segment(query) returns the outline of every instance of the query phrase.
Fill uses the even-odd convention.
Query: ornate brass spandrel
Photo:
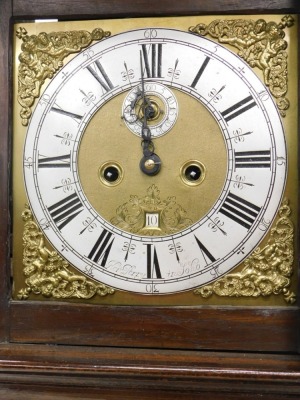
[[[22,52],[19,56],[18,81],[18,101],[22,108],[20,112],[21,120],[23,126],[27,126],[30,117],[32,113],[31,108],[35,101],[35,99],[39,97],[41,88],[46,79],[51,79],[54,75],[63,65],[63,60],[71,54],[77,53],[88,46],[94,41],[99,41],[106,37],[110,36],[110,32],[97,28],[90,32],[84,30],[64,32],[56,32],[48,33],[42,32],[37,35],[28,35],[25,28],[20,27],[16,33],[17,37],[23,41],[21,48]]]
[[[199,295],[204,298],[208,298],[214,295],[224,297],[254,297],[276,295],[283,295],[286,302],[292,305],[296,300],[296,295],[289,288],[293,272],[294,250],[294,229],[293,224],[289,217],[292,213],[287,200],[284,200],[279,210],[277,220],[270,232],[269,238],[266,245],[262,248],[258,247],[244,262],[244,267],[241,272],[229,274],[217,280],[211,284],[195,289],[194,294]]]
[[[160,197],[160,191],[156,185],[151,185],[147,190],[146,196],[141,198],[135,195],[131,195],[129,201],[120,206],[116,211],[116,216],[111,219],[111,223],[117,227],[129,232],[141,235],[150,236],[161,236],[175,233],[188,227],[193,223],[191,219],[187,218],[187,213],[182,206],[177,203],[175,195],[163,200]],[[153,227],[150,223],[147,227],[146,219],[148,215],[157,215],[157,227]]]
[[[215,20],[207,25],[202,23],[189,28],[189,31],[202,36],[208,35],[222,43],[230,45],[238,49],[238,55],[242,58],[252,67],[256,67],[262,70],[265,84],[269,87],[271,93],[276,100],[280,114],[284,117],[290,104],[288,99],[285,96],[288,89],[288,66],[287,61],[288,55],[286,51],[288,42],[284,39],[285,35],[284,28],[294,26],[294,19],[290,14],[282,18],[280,23],[272,22],[267,22],[263,19],[254,20],[244,19],[222,20]]]
[[[115,290],[101,283],[96,284],[82,275],[76,274],[70,271],[68,263],[55,251],[51,251],[46,247],[44,237],[38,226],[34,221],[30,208],[27,206],[22,215],[24,221],[23,244],[23,272],[26,278],[25,281],[26,287],[20,290],[17,296],[19,300],[23,300],[28,299],[31,293],[35,295],[41,295],[47,298],[64,299],[90,299],[96,295],[102,297],[114,294]]]

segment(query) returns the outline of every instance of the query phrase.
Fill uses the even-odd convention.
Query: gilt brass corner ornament
[[[186,217],[187,212],[178,204],[175,196],[173,196],[161,201],[160,192],[156,185],[151,185],[147,190],[147,196],[140,198],[135,195],[131,195],[129,201],[120,206],[116,211],[116,216],[111,219],[112,224],[126,231],[133,233],[147,236],[172,234],[186,228],[192,224],[192,220]]]
[[[17,296],[19,300],[23,300],[28,299],[31,293],[35,295],[42,295],[47,298],[53,297],[57,299],[90,299],[96,295],[103,297],[110,294],[114,294],[115,290],[101,283],[97,284],[89,280],[84,275],[77,275],[69,270],[69,264],[55,251],[51,251],[45,246],[44,237],[37,225],[33,220],[32,212],[27,205],[22,215],[23,219],[25,223],[23,235],[23,260],[26,288],[21,289]]]
[[[239,273],[228,274],[211,284],[195,289],[194,294],[199,295],[204,298],[210,298],[213,294],[223,297],[254,297],[276,295],[283,295],[286,302],[292,305],[296,300],[296,295],[288,289],[291,283],[291,276],[293,272],[294,249],[293,245],[294,235],[294,231],[293,224],[289,217],[291,210],[286,199],[284,200],[278,214],[278,218],[274,226],[271,230],[267,244],[262,248],[258,247],[244,262],[244,269]]]
[[[253,20],[236,19],[232,20],[214,20],[208,25],[201,23],[193,27],[188,30],[201,36],[209,35],[222,43],[228,44],[238,49],[238,55],[246,61],[252,68],[256,67],[262,70],[265,84],[269,88],[271,93],[276,100],[280,114],[284,117],[289,106],[289,101],[285,96],[288,89],[287,52],[285,51],[287,47],[287,43],[284,39],[285,35],[284,28],[293,26],[294,20],[290,14],[282,18],[280,23],[272,22],[267,22],[263,19]]]
[[[28,35],[26,29],[21,27],[16,32],[17,37],[23,41],[21,48],[22,52],[19,56],[20,65],[18,71],[18,101],[22,108],[20,114],[23,126],[27,126],[32,112],[31,109],[35,101],[35,99],[39,97],[41,88],[46,79],[51,79],[58,70],[62,68],[64,59],[69,55],[73,53],[77,53],[91,44],[92,41],[99,41],[106,37],[110,36],[110,32],[104,31],[100,28],[94,29],[91,33],[84,30],[64,32],[56,32],[48,33],[42,32],[37,35]]]

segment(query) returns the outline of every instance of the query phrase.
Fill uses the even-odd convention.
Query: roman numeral
[[[269,168],[270,170],[271,164],[271,159],[270,150],[264,150],[262,151],[253,151],[235,152],[234,160],[235,164],[235,168]]]
[[[96,60],[94,64],[95,68],[94,69],[91,65],[87,66],[87,69],[98,82],[101,86],[105,92],[107,92],[113,89],[114,87],[112,83],[102,65],[99,60]]]
[[[204,71],[207,66],[207,65],[210,60],[211,59],[207,56],[202,64],[193,81],[191,85],[192,88],[195,88],[198,83],[198,82]]]
[[[207,265],[210,262],[214,262],[217,260],[214,257],[203,244],[196,236],[194,236],[199,247],[203,257]],[[207,260],[208,258],[209,262]]]
[[[68,154],[59,156],[51,157],[47,157],[40,155],[39,154],[38,163],[38,168],[70,168],[70,153]]]
[[[162,76],[162,45],[163,44],[160,43],[156,44],[152,44],[149,46],[145,45],[147,44],[142,44],[142,51],[146,72],[146,74],[148,78],[161,78]]]
[[[257,105],[252,96],[250,95],[245,98],[222,112],[221,113],[225,120],[227,122],[235,118],[253,107]]]
[[[82,116],[77,114],[63,109],[56,104],[56,107],[52,107],[51,110],[62,115],[72,118],[76,120],[81,120],[84,117]],[[77,122],[79,121],[75,121]]]
[[[113,234],[105,229],[103,229],[103,230],[87,257],[92,261],[98,263],[99,260],[101,260],[101,264],[100,265],[104,267],[106,264],[114,239]]]
[[[147,247],[147,278],[150,279],[154,278],[154,273],[155,271],[156,278],[161,279],[162,277],[158,260],[156,249],[154,245],[150,244],[145,244]]]
[[[261,208],[249,202],[244,199],[237,196],[230,192],[229,192],[219,211],[221,213],[239,224],[249,230],[257,217],[259,213]]]
[[[77,194],[78,193],[73,193],[49,207],[48,208],[50,215],[57,226],[60,231],[64,227],[70,222],[83,210],[83,206]]]

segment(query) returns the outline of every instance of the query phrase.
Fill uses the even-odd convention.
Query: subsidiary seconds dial
[[[286,155],[284,133],[279,115],[268,91],[251,69],[233,53],[210,40],[177,30],[146,28],[122,33],[103,40],[73,58],[53,79],[40,98],[29,125],[24,150],[24,176],[28,198],[35,217],[53,247],[81,272],[92,271],[93,279],[119,289],[145,294],[165,294],[188,290],[207,283],[232,270],[255,248],[265,235],[275,216],[285,187],[286,167]],[[158,175],[150,176],[142,173],[138,166],[141,155],[141,131],[144,120],[151,131],[151,143],[162,160]],[[145,93],[141,97],[141,56]]]

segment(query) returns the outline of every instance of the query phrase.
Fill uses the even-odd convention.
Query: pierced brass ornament
[[[135,195],[131,195],[129,201],[120,206],[116,211],[116,216],[111,219],[112,224],[126,231],[140,235],[151,236],[157,235],[158,236],[172,234],[186,228],[194,222],[186,216],[187,212],[176,202],[176,196],[169,197],[164,200],[160,200],[160,191],[156,185],[151,185],[147,190],[147,194],[145,197],[141,198]]]
[[[23,41],[21,48],[22,52],[19,56],[20,64],[18,70],[18,101],[22,108],[20,114],[23,126],[27,126],[30,117],[32,113],[31,108],[36,100],[40,95],[41,88],[46,79],[52,79],[55,73],[63,67],[63,60],[71,54],[80,52],[84,48],[90,45],[92,41],[99,41],[111,35],[111,33],[100,28],[94,29],[91,33],[84,30],[64,32],[56,32],[48,33],[42,32],[37,35],[28,35],[25,28],[21,27],[16,32],[17,37]]]
[[[267,22],[263,19],[253,20],[233,19],[235,20],[215,20],[207,25],[202,23],[190,28],[188,30],[201,36],[209,35],[222,43],[228,44],[238,49],[238,55],[246,61],[252,68],[256,67],[263,71],[263,76],[265,84],[269,87],[271,93],[276,100],[280,114],[284,117],[290,104],[288,99],[285,96],[288,89],[288,80],[287,61],[288,55],[286,51],[287,43],[284,39],[285,35],[284,28],[294,26],[294,19],[291,15],[287,15],[282,18],[280,23],[272,22]],[[261,93],[260,96],[266,96],[268,93]]]
[[[293,272],[294,249],[293,245],[294,237],[294,229],[293,224],[289,217],[291,210],[285,198],[279,210],[278,218],[273,229],[271,229],[269,238],[266,245],[262,248],[258,247],[244,262],[245,266],[240,273],[236,273],[228,274],[224,277],[217,280],[212,284],[201,287],[194,290],[194,294],[199,295],[204,298],[210,298],[213,294],[223,297],[254,297],[276,295],[283,294],[284,298],[287,303],[292,304],[296,301],[296,295],[288,289],[291,283],[291,276]]]
[[[24,267],[23,272],[26,278],[25,281],[26,287],[19,291],[17,296],[19,300],[27,300],[32,292],[35,295],[42,295],[48,298],[53,297],[57,299],[90,299],[96,295],[103,297],[114,294],[115,290],[103,284],[97,284],[89,280],[84,275],[77,275],[70,271],[68,262],[63,259],[56,251],[51,251],[45,246],[44,237],[37,224],[33,221],[33,217],[30,209],[27,204],[22,216],[25,223],[23,235],[23,263]]]

